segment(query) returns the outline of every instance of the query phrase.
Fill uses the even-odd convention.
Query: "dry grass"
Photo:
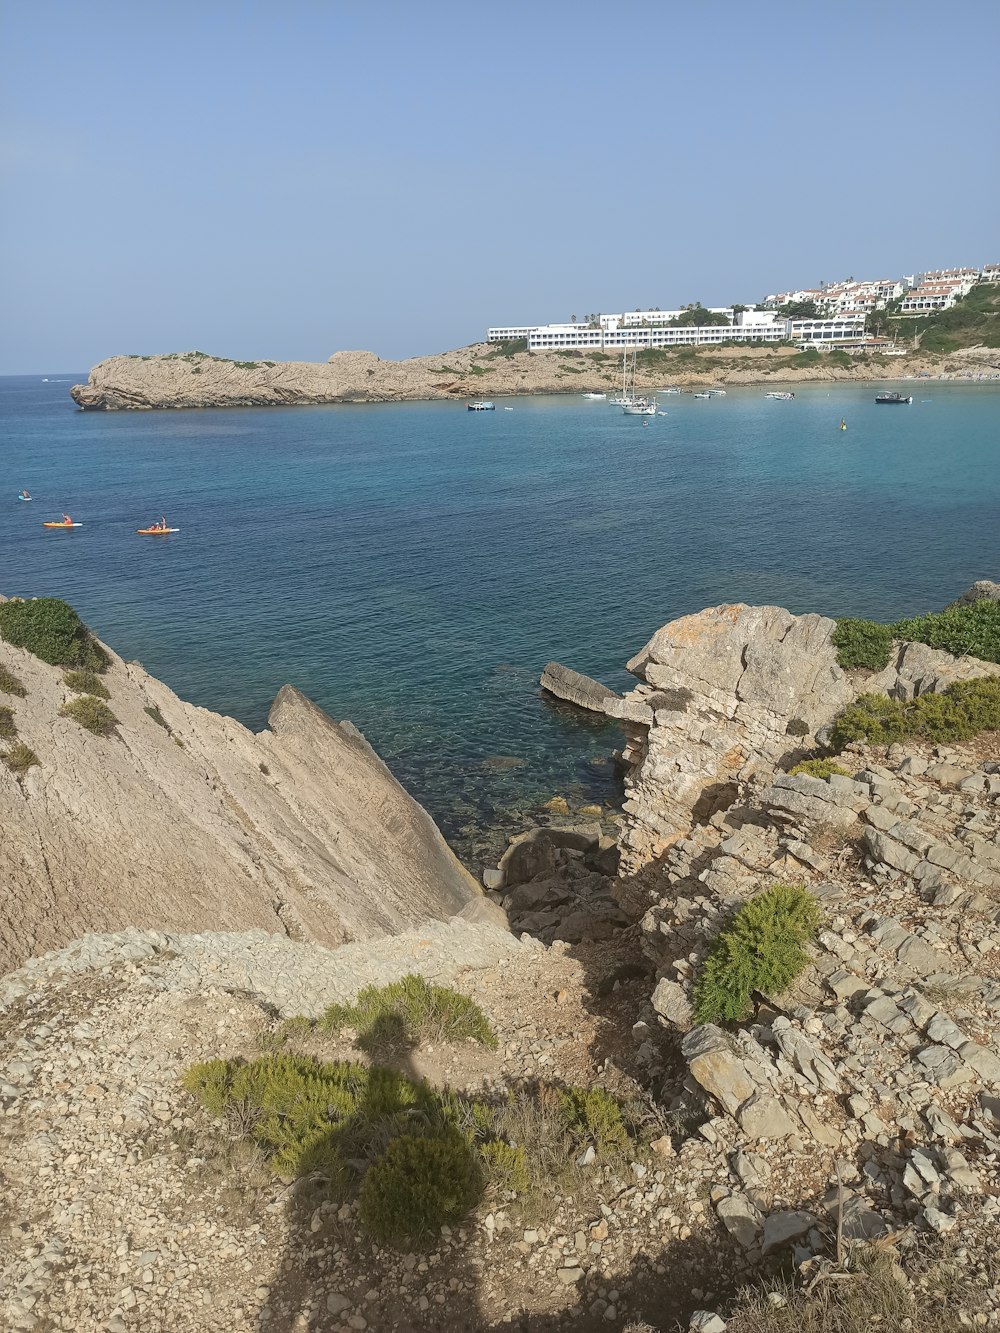
[[[842,1268],[823,1268],[805,1287],[796,1291],[790,1286],[745,1292],[737,1310],[727,1321],[727,1333],[871,1333],[874,1329],[887,1333],[957,1333],[975,1325],[975,1316],[990,1309],[985,1286],[970,1270],[965,1254],[939,1241],[913,1241],[897,1254],[894,1239],[853,1248]]]

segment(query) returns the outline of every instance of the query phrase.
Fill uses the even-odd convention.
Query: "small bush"
[[[158,725],[169,732],[170,728],[163,716],[158,706],[152,705],[144,706],[144,712]]]
[[[430,984],[418,975],[410,975],[383,987],[367,986],[358,995],[353,1005],[333,1004],[320,1019],[320,1026],[330,1033],[348,1026],[357,1029],[357,1046],[370,1052],[416,1043],[423,1037],[454,1041],[472,1039],[491,1049],[496,1048],[497,1040],[484,1013],[474,1001],[450,989]]]
[[[39,765],[39,759],[33,750],[23,743],[17,743],[3,756],[3,760],[7,767],[19,777],[23,776],[31,767]]]
[[[798,718],[791,718],[786,726],[786,734],[794,736],[804,736],[810,734],[810,726],[804,719]]]
[[[743,1021],[752,1013],[752,996],[757,990],[766,996],[778,996],[788,987],[809,960],[804,945],[813,937],[819,921],[819,910],[813,897],[803,887],[778,885],[750,900],[718,935],[708,951],[694,990],[694,1015],[697,1023]]]
[[[485,1173],[489,1181],[500,1189],[515,1194],[524,1194],[530,1187],[531,1181],[525,1149],[519,1145],[511,1145],[502,1141],[493,1141],[482,1144],[479,1150]]]
[[[0,636],[15,646],[23,648],[51,665],[80,667],[100,672],[108,665],[108,658],[73,609],[62,600],[50,598],[40,598],[27,601],[10,601],[0,604]]]
[[[877,671],[885,668],[889,663],[893,635],[891,627],[870,620],[849,618],[837,620],[832,642],[837,651],[837,661],[843,669],[864,668]]]
[[[990,662],[1000,662],[1000,601],[983,600],[968,605],[952,607],[941,612],[900,620],[892,628],[895,637],[920,642],[933,648],[942,649],[956,656],[969,655]]]
[[[936,743],[966,741],[986,730],[1000,730],[1000,677],[979,677],[971,680],[956,682],[941,693],[926,693],[908,702],[877,695],[862,695],[835,719],[830,732],[830,745],[837,751],[852,742],[862,741],[875,745],[887,745],[909,739],[920,739]]]
[[[113,734],[118,724],[118,719],[102,700],[90,695],[82,695],[63,705],[60,710],[61,715],[70,717],[87,730],[96,735],[106,737]]]
[[[77,693],[91,695],[106,700],[111,698],[110,693],[95,673],[89,670],[76,670],[65,673],[63,679],[65,685],[71,690]]]
[[[26,697],[27,691],[19,679],[4,666],[0,664],[0,692],[19,697]]]
[[[799,763],[789,770],[791,776],[804,775],[826,780],[832,775],[853,776],[850,772],[831,758],[813,758]]]
[[[401,1136],[393,1140],[365,1176],[359,1195],[359,1209],[362,1222],[376,1240],[391,1243],[432,1236],[444,1225],[456,1224],[464,1218],[481,1196],[483,1181],[481,1168],[476,1155],[461,1136],[454,1133],[431,1137]]]
[[[606,1158],[626,1152],[629,1146],[629,1137],[620,1106],[616,1099],[599,1087],[591,1090],[571,1088],[561,1095],[561,1111],[564,1121],[578,1143],[583,1144],[592,1142],[599,1155]]]
[[[9,740],[15,740],[18,734],[13,711],[10,707],[4,706],[0,706],[0,739]]]

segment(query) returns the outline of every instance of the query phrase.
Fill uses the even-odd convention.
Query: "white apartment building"
[[[646,328],[642,327],[594,328],[571,323],[541,326],[528,333],[528,350],[577,350],[616,351],[633,348],[666,348],[680,346],[709,346],[732,342],[774,342],[791,341],[802,344],[828,346],[857,341],[864,336],[865,315],[851,314],[828,319],[781,319],[774,312],[746,311],[737,315],[734,323],[723,325],[674,325]]]
[[[947,309],[954,305],[958,297],[968,294],[975,282],[967,279],[953,279],[943,281],[925,282],[907,294],[901,303],[900,310],[901,314],[927,314],[934,311]]]
[[[927,271],[920,275],[920,285],[947,282],[974,284],[980,278],[980,270],[973,268],[955,268],[945,270]]]
[[[979,275],[980,281],[987,282],[996,282],[1000,281],[1000,264],[992,264],[990,265],[985,265],[980,271]]]
[[[488,329],[487,341],[492,342],[508,341],[526,338],[539,326],[509,326],[492,328]]]

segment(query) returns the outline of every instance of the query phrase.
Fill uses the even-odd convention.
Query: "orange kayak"
[[[162,527],[158,526],[135,530],[138,535],[165,535],[179,532],[180,528]]]
[[[78,522],[67,523],[62,521],[58,522],[43,522],[42,527],[50,529],[62,529],[77,528],[84,525]]]

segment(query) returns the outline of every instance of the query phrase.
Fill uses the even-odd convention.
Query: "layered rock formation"
[[[952,656],[916,643],[897,644],[890,665],[882,673],[847,673],[838,666],[832,639],[835,621],[818,615],[795,616],[780,608],[734,605],[713,607],[663,626],[627,666],[642,682],[621,701],[612,701],[604,711],[622,720],[628,739],[625,813],[621,841],[623,871],[633,871],[658,856],[692,825],[733,804],[746,781],[766,778],[817,744],[817,736],[859,692],[884,692],[904,699],[977,675],[1000,674],[1000,666]]]
[[[399,931],[424,919],[482,912],[497,915],[447,846],[428,814],[410,798],[352,724],[335,722],[296,690],[285,685],[271,709],[268,729],[255,735],[233,720],[187,704],[142,669],[113,655],[103,679],[119,724],[110,738],[92,734],[59,711],[74,696],[64,683],[62,670],[0,640],[0,662],[24,684],[26,697],[0,696],[13,711],[18,740],[32,748],[40,762],[19,777],[0,761],[0,972],[85,933],[134,926],[173,930],[257,928],[330,944]]]
[[[894,746],[887,752],[856,746],[841,756],[852,777],[780,776],[771,784],[751,784],[741,801],[669,848],[655,878],[655,900],[642,922],[644,947],[658,974],[649,1020],[635,1031],[655,1064],[658,1030],[677,1037],[689,1074],[683,1091],[671,1080],[667,1095],[702,1098],[712,1118],[707,1136],[734,1159],[733,1179],[715,1194],[720,1220],[749,1252],[767,1252],[770,1190],[743,1172],[749,1142],[767,1141],[767,1175],[792,1172],[805,1144],[840,1157],[847,1189],[832,1200],[850,1211],[849,1237],[877,1234],[914,1220],[941,1233],[962,1225],[969,1192],[996,1191],[1000,1118],[1000,749],[996,736],[956,747]],[[813,961],[788,994],[760,1003],[757,1017],[734,1037],[709,1024],[694,1025],[692,984],[708,946],[735,908],[776,882],[805,884],[819,901],[823,920]],[[796,1234],[803,1237],[826,1212],[818,1198]]]

